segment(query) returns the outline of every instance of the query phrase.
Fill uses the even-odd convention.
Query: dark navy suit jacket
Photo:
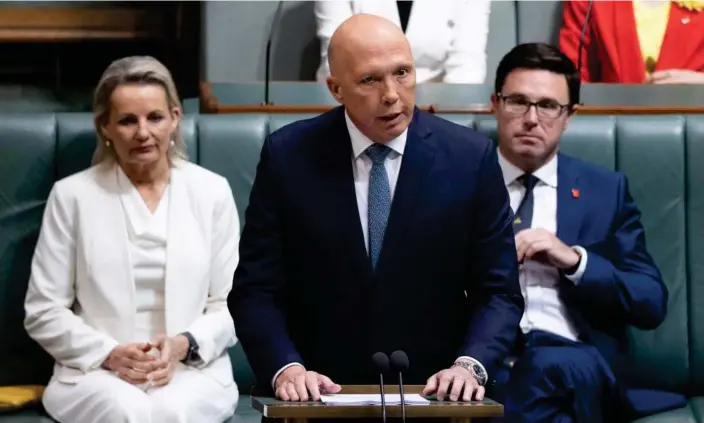
[[[595,346],[610,365],[618,380],[626,380],[623,370],[628,368],[627,357],[628,348],[627,328],[631,326],[645,330],[655,329],[664,321],[667,311],[668,291],[654,262],[647,250],[644,230],[640,221],[640,212],[630,194],[625,176],[565,155],[560,154],[558,164],[557,237],[567,245],[579,245],[586,249],[588,256],[587,265],[581,281],[577,284],[567,281],[561,285],[561,297],[570,313],[582,340]],[[629,389],[625,382],[625,396],[637,415],[647,414],[686,405],[684,396],[645,390]]]
[[[424,384],[432,374],[450,366],[458,356],[470,356],[482,362],[489,372],[504,359],[514,344],[524,305],[519,285],[511,210],[493,142],[472,130],[416,109],[412,120],[378,266],[374,274],[364,244],[353,180],[352,147],[341,106],[320,116],[291,124],[271,134],[263,145],[240,243],[240,260],[229,301],[238,337],[261,387],[268,387],[277,370],[291,362],[299,362],[341,384],[379,383],[370,358],[377,351],[405,350],[411,362],[403,383]]]

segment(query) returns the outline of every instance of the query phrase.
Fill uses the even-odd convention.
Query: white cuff
[[[580,256],[580,262],[578,267],[574,274],[564,274],[565,277],[576,285],[580,282],[582,277],[585,272],[588,259],[588,255],[586,250],[579,246],[572,246],[573,249],[577,250]]]
[[[277,371],[271,381],[272,388],[275,390],[275,382],[278,377],[283,371],[292,366],[297,365],[302,367],[305,368],[303,365],[297,362],[293,362],[284,366]]]
[[[483,371],[486,376],[487,374],[487,384],[489,380],[488,375],[488,373],[482,363],[475,359],[471,357],[467,356],[461,356],[456,359],[456,361],[463,360],[471,361],[471,362],[480,366]]]

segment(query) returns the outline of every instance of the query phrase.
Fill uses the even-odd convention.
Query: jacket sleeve
[[[585,271],[574,290],[580,302],[586,306],[603,310],[621,318],[626,323],[642,330],[655,329],[664,321],[667,311],[668,291],[663,281],[659,270],[647,250],[644,229],[640,221],[640,213],[630,194],[626,177],[621,175],[619,182],[619,207],[613,226],[613,231],[609,241],[599,246],[587,247],[588,259]]]
[[[229,298],[229,305],[241,344],[259,383],[263,386],[270,383],[277,372],[284,367],[292,363],[304,364],[300,355],[288,334],[282,299],[284,292],[285,280],[283,250],[283,222],[282,215],[283,203],[279,177],[276,174],[276,166],[271,147],[271,139],[267,138],[264,143],[251,193],[240,245],[241,260],[235,273],[233,290]]]
[[[48,198],[43,217],[40,233],[31,264],[31,273],[25,300],[25,314],[24,325],[29,335],[58,362],[65,366],[85,371],[99,367],[111,352],[119,343],[106,334],[94,329],[71,311],[75,300],[76,244],[77,217],[74,205],[77,200],[61,188],[65,187],[59,181],[52,189]]]
[[[579,48],[582,29],[585,23],[587,9],[589,2],[580,0],[562,2],[563,8],[563,18],[561,27],[559,31],[559,47],[561,51],[571,59],[576,66],[578,66]],[[587,29],[585,32],[582,53],[582,62],[580,72],[582,82],[596,82],[597,76],[592,74],[594,62],[592,43],[592,35],[590,30],[591,24],[587,23]],[[590,21],[593,17],[593,8],[591,13]]]
[[[197,367],[203,367],[222,355],[227,349],[235,344],[237,340],[234,323],[227,306],[227,299],[232,287],[233,276],[239,260],[239,250],[240,226],[238,213],[231,189],[226,179],[221,178],[219,184],[211,189],[217,193],[213,216],[210,274],[210,282],[205,312],[188,329],[199,344],[199,354],[202,362],[197,363]]]
[[[524,301],[519,284],[518,265],[512,220],[513,216],[494,144],[488,142],[480,166],[474,202],[473,223],[473,231],[474,243],[473,256],[468,258],[468,262],[473,266],[472,278],[467,283],[467,294],[472,314],[464,345],[457,355],[470,357],[483,364],[488,371],[503,361],[515,343],[524,309]]]

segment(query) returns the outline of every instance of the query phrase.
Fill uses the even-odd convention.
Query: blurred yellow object
[[[698,12],[704,10],[704,0],[675,0],[674,3],[683,8],[692,11],[696,11]]]
[[[45,388],[44,386],[36,385],[22,385],[16,386],[0,387],[0,411],[3,411],[19,409],[25,406],[40,402]]]

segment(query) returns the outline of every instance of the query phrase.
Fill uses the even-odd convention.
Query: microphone
[[[409,366],[409,361],[408,357],[404,351],[398,350],[392,353],[390,357],[391,365],[395,371],[399,371],[399,387],[400,399],[402,410],[402,422],[405,423],[406,419],[406,405],[404,396],[404,392],[402,374],[404,371],[408,370]]]
[[[271,75],[270,77],[271,69],[271,54],[270,54],[272,42],[275,31],[279,27],[280,16],[285,2],[283,0],[279,1],[273,17],[267,40],[265,55],[265,86],[263,106],[271,105],[269,95],[270,83]]]
[[[380,374],[380,392],[381,396],[382,418],[383,422],[386,423],[386,415],[387,417],[386,407],[384,387],[384,382],[383,375],[389,371],[389,358],[384,352],[378,352],[372,355],[372,360]]]
[[[578,54],[577,71],[579,80],[581,81],[582,59],[582,51],[584,47],[584,43],[586,32],[588,29],[589,20],[593,4],[593,0],[588,1],[587,9],[585,14],[585,18],[580,35],[578,50]]]

